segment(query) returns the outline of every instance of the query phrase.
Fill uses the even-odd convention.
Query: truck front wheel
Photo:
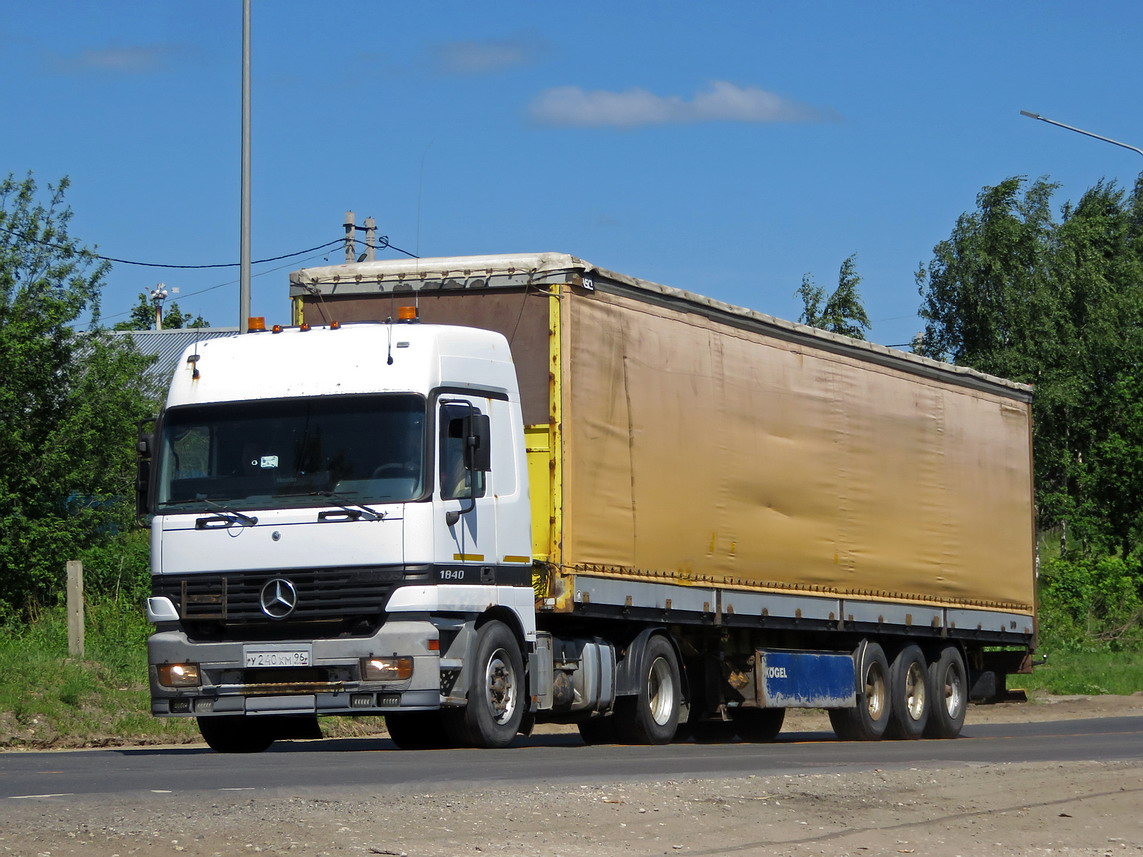
[[[483,748],[503,748],[511,744],[519,730],[525,709],[525,691],[523,659],[516,637],[503,622],[491,620],[479,628],[474,649],[475,654],[467,698],[467,704],[457,724],[458,729],[472,746]]]
[[[665,636],[657,635],[650,638],[643,652],[638,694],[619,698],[616,703],[614,718],[621,739],[626,743],[643,744],[665,744],[671,741],[677,729],[681,705],[681,675],[674,649]]]
[[[242,716],[197,717],[200,733],[210,748],[221,753],[255,753],[264,751],[272,745],[275,739],[274,733],[265,722],[259,723],[256,719]]]

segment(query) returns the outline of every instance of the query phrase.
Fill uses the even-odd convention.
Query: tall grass
[[[35,610],[26,622],[5,624],[0,630],[0,747],[46,747],[175,742],[196,736],[193,721],[158,720],[150,717],[145,640],[151,629],[137,604],[113,600],[90,603],[86,610],[86,650],[84,658],[68,657],[66,612],[61,606]]]

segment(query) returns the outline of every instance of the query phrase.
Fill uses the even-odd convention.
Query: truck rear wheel
[[[265,751],[274,743],[275,734],[269,723],[244,716],[197,717],[198,725],[201,735],[210,748],[221,753],[256,753]]]
[[[641,677],[637,694],[620,698],[616,701],[614,717],[619,736],[625,743],[644,744],[665,744],[671,741],[676,731],[681,707],[681,674],[673,646],[662,634],[649,639],[644,649],[639,673]]]
[[[505,624],[497,620],[491,620],[479,628],[474,649],[475,654],[467,698],[467,704],[458,720],[456,731],[462,733],[470,745],[481,748],[502,748],[512,744],[521,724],[525,707],[525,687],[522,655],[516,637]]]
[[[947,646],[942,651],[939,658],[928,666],[928,690],[931,701],[931,711],[923,733],[927,738],[956,738],[964,725],[968,699],[967,694],[968,688],[964,661],[958,648],[954,646]]]
[[[926,661],[919,647],[915,645],[908,645],[895,656],[889,672],[889,683],[891,699],[887,737],[898,739],[917,739],[921,737],[930,715],[930,700]]]
[[[851,709],[830,709],[829,714],[831,723],[838,738],[845,740],[877,740],[883,737],[888,726],[891,703],[888,662],[880,644],[870,642],[864,646],[859,663],[857,705]]]

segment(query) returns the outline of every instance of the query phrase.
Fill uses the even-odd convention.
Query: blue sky
[[[253,257],[260,260],[338,239],[345,210],[375,217],[393,245],[422,256],[545,251],[569,252],[599,265],[791,319],[802,310],[795,292],[804,273],[831,289],[842,261],[854,252],[874,341],[900,345],[920,329],[914,272],[983,188],[1013,175],[1048,176],[1062,184],[1056,203],[1073,200],[1102,177],[1130,187],[1143,166],[1138,154],[1019,116],[1021,108],[1143,147],[1143,114],[1138,107],[1143,6],[1132,2],[790,2],[368,3],[337,6],[293,0],[253,0]],[[8,3],[0,23],[0,170],[47,181],[70,175],[74,234],[111,257],[178,265],[239,261],[240,0],[62,3]],[[176,289],[179,306],[220,326],[238,323],[238,270],[178,271],[115,265],[104,293],[104,318],[113,323],[160,280]],[[287,276],[291,268],[342,260],[336,248],[327,255],[255,267],[252,311],[272,323],[288,321]]]

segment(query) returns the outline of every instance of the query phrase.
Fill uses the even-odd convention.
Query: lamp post
[[[239,331],[245,334],[248,330],[250,310],[251,263],[251,184],[250,171],[251,163],[250,121],[250,0],[243,0],[242,48],[241,169],[240,278],[239,313]]]
[[[1131,150],[1143,156],[1143,149],[1097,134],[1075,127],[1050,119],[1039,114],[1021,110],[1020,113],[1022,116],[1041,121],[1118,146]]]

